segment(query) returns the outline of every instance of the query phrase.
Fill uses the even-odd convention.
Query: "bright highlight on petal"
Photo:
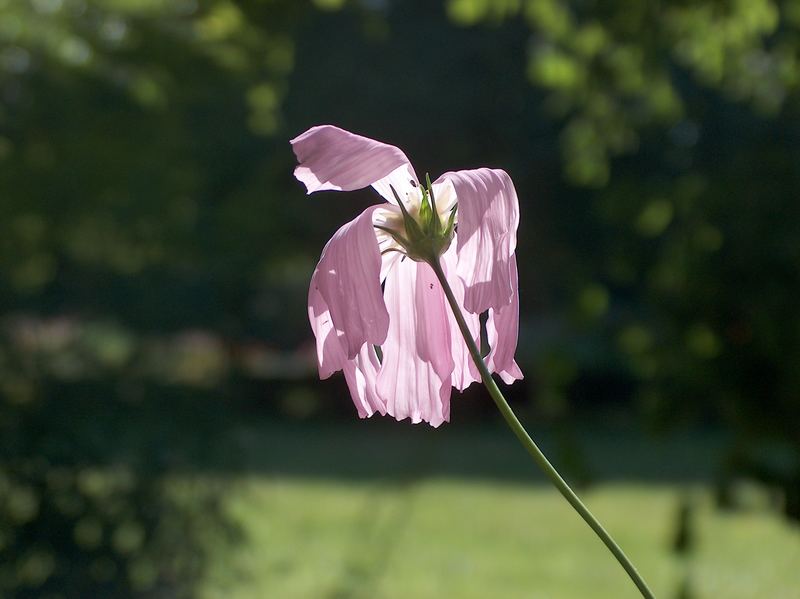
[[[452,387],[461,391],[481,378],[431,264],[439,263],[458,304],[467,310],[463,315],[474,342],[480,347],[480,313],[488,311],[485,334],[490,350],[485,359],[490,372],[496,372],[507,384],[523,377],[514,357],[518,340],[519,304],[515,250],[519,211],[517,195],[510,177],[502,170],[484,168],[446,173],[433,183],[420,183],[401,149],[328,125],[313,127],[290,142],[299,162],[294,174],[310,193],[322,190],[353,190],[371,186],[389,203],[373,206],[339,229],[325,247],[311,279],[308,302],[309,320],[316,339],[320,378],[342,370],[359,416],[366,417],[378,413],[438,426],[449,419]]]
[[[399,420],[409,418],[415,423],[425,421],[436,427],[449,418],[449,401],[451,389],[450,375],[453,369],[453,362],[450,353],[450,330],[445,299],[438,281],[428,265],[406,259],[397,264],[387,277],[385,290],[390,317],[389,333],[383,348],[383,361],[377,383],[379,395],[385,399],[388,413]]]

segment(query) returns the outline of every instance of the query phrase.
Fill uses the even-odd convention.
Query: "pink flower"
[[[401,149],[324,124],[310,129],[290,142],[299,163],[294,173],[310,193],[323,190],[349,191],[372,186],[387,202],[370,207],[340,228],[326,245],[311,280],[308,302],[309,319],[316,339],[320,378],[325,379],[341,369],[361,418],[378,413],[438,426],[449,419],[451,387],[461,391],[480,378],[434,271],[425,260],[438,257],[477,344],[480,334],[479,314],[488,310],[486,329],[490,350],[485,359],[490,372],[496,372],[507,384],[523,377],[514,359],[517,344],[519,310],[515,248],[519,213],[518,200],[511,178],[502,170],[482,168],[445,173],[430,185],[422,186]]]

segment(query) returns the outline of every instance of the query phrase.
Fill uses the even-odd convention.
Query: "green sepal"
[[[420,204],[419,218],[421,227],[423,231],[429,230],[434,219],[434,216],[432,212],[431,207],[428,201],[428,195],[424,187],[422,187],[422,196]]]
[[[377,225],[373,224],[373,227],[383,231],[390,235],[398,244],[405,248],[409,247],[411,245],[409,241],[404,237],[400,234],[393,230],[387,227],[381,225]]]
[[[433,189],[429,174],[427,172],[425,176],[428,196],[430,199],[430,204],[432,212],[434,216],[432,224],[434,233],[438,235],[442,230],[441,221],[440,221],[437,208]]]
[[[405,230],[411,244],[413,244],[424,238],[424,235],[415,219],[410,214],[394,188],[391,184],[390,188],[401,210],[403,217]]]
[[[426,174],[426,186],[420,186],[421,198],[418,215],[416,219],[411,215],[394,187],[389,185],[403,217],[403,227],[405,236],[400,232],[381,225],[373,225],[378,229],[384,231],[392,237],[402,250],[391,248],[385,251],[399,251],[415,261],[428,262],[438,259],[449,247],[453,238],[455,225],[456,205],[451,209],[446,226],[442,222],[437,210],[429,175]]]
[[[456,203],[450,211],[450,215],[446,226],[444,236],[451,239],[454,231],[454,222],[456,215],[457,209],[457,205]]]

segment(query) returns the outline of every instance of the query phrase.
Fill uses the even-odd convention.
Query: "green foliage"
[[[637,3],[634,8],[627,2],[563,2],[556,0],[497,1],[485,0],[450,0],[447,8],[454,21],[465,24],[521,17],[531,30],[528,72],[531,83],[548,91],[547,103],[553,116],[563,122],[561,143],[567,177],[576,184],[601,187],[609,182],[611,158],[637,150],[642,142],[641,135],[651,129],[676,125],[688,110],[684,81],[687,74],[704,87],[719,90],[735,101],[750,102],[759,113],[776,114],[798,87],[797,42],[799,32],[795,18],[786,18],[781,26],[780,14],[794,15],[793,2],[784,2],[780,6],[769,0],[744,0],[661,3],[653,1]]]
[[[167,593],[172,597],[190,597],[202,574],[203,552],[198,536],[203,529],[214,525],[212,488],[196,488],[189,507],[180,503],[164,481],[135,475],[123,468],[94,469],[90,467],[54,466],[30,461],[4,467],[0,475],[0,528],[2,532],[0,587],[5,598],[45,597],[49,592],[64,597],[104,596],[108,597],[151,596]]]
[[[167,415],[163,407],[156,416],[140,406],[123,418],[124,408],[108,397],[101,401],[89,401],[68,387],[61,387],[61,396],[27,405],[1,404],[0,421],[2,460],[0,476],[0,594],[11,599],[52,596],[75,598],[100,596],[113,598],[166,596],[178,598],[195,596],[207,564],[209,547],[227,547],[239,534],[219,510],[222,488],[211,480],[203,480],[191,473],[180,474],[165,464],[163,451],[172,451],[171,462],[191,454],[181,429],[171,431],[171,447],[158,447],[159,421]],[[102,394],[106,389],[101,385],[83,391],[83,395]],[[180,402],[173,398],[173,414]],[[192,419],[180,414],[189,427]]]
[[[278,255],[273,245],[260,242],[284,227],[293,215],[281,200],[282,186],[266,185],[277,165],[270,163],[271,142],[261,136],[273,134],[280,123],[281,102],[293,60],[292,21],[301,11],[293,2],[246,9],[230,2],[183,3],[143,1],[6,3],[2,9],[4,60],[0,65],[2,142],[0,226],[0,271],[8,292],[5,310],[16,306],[12,298],[43,298],[65,286],[82,311],[99,309],[108,304],[95,290],[105,288],[117,313],[128,285],[152,285],[156,314],[139,302],[122,317],[164,326],[163,307],[182,294],[215,292],[219,297],[216,315],[241,313],[242,307],[228,278],[244,276],[250,289],[265,288],[264,276]],[[207,322],[211,311],[198,315],[195,303],[183,303],[183,324]],[[263,212],[272,205],[274,218],[266,222],[249,217]],[[153,280],[167,278],[174,286],[166,295]]]
[[[799,517],[793,490],[800,472],[800,438],[793,423],[800,421],[796,368],[800,322],[794,300],[800,292],[800,233],[797,203],[798,58],[800,54],[800,26],[796,2],[746,1],[595,3],[536,0],[517,2],[454,0],[447,4],[452,18],[465,26],[483,22],[522,21],[530,32],[527,74],[531,83],[547,93],[543,104],[561,127],[559,135],[566,176],[572,184],[600,188],[589,196],[593,220],[571,230],[565,241],[573,250],[579,328],[599,335],[598,349],[620,356],[637,380],[640,401],[652,424],[661,427],[691,420],[722,416],[741,442],[737,463],[750,474],[784,489],[786,513]],[[794,457],[765,463],[758,449],[767,444]],[[573,348],[573,360],[592,365]]]

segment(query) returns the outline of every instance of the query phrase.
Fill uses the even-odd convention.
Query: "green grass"
[[[354,460],[360,436],[339,433],[339,444],[323,444],[327,451],[309,449],[296,459],[318,458],[317,472],[308,464],[293,463],[292,472],[264,468],[228,477],[225,510],[244,532],[243,542],[212,554],[202,594],[205,599],[318,598],[341,599],[472,598],[501,597],[506,598],[621,599],[639,596],[629,579],[605,548],[556,492],[538,479],[527,481],[508,476],[470,478],[461,474],[460,461],[447,448],[469,451],[464,436],[422,445],[436,456],[457,461],[442,472],[411,472],[398,467],[405,457],[388,436],[387,474],[383,479],[370,468],[361,476],[325,476],[325,460]],[[746,511],[722,512],[715,508],[705,484],[609,479],[581,493],[587,503],[632,558],[660,598],[676,597],[688,578],[692,598],[800,598],[800,533],[767,506],[767,494],[756,489]],[[692,542],[689,554],[679,555],[673,549],[680,501],[688,497],[692,505]],[[279,452],[277,440],[292,451],[291,434],[278,432],[258,443]],[[488,434],[483,441],[494,439],[494,458],[502,463],[506,445]],[[472,457],[487,460],[480,440],[473,439]],[[381,457],[380,451],[362,455],[368,464]],[[628,455],[637,464],[642,455]]]
[[[72,579],[106,597],[106,589],[93,568],[101,557],[119,561],[115,580],[124,591],[134,571],[158,570],[159,596],[170,597],[178,589],[200,599],[232,599],[581,598],[636,598],[635,588],[606,549],[535,468],[517,442],[494,415],[454,422],[437,430],[383,419],[341,421],[319,417],[304,421],[275,418],[254,404],[231,405],[189,397],[143,404],[59,399],[31,414],[23,429],[49,459],[6,464],[30,498],[41,489],[41,522],[24,522],[6,505],[22,547],[39,556],[52,549],[58,565],[51,587]],[[582,483],[579,494],[634,560],[660,599],[745,598],[800,599],[800,530],[779,516],[774,495],[740,481],[733,494],[740,509],[725,513],[715,508],[709,488],[729,442],[721,431],[697,430],[652,437],[628,421],[600,417],[548,426],[525,414],[535,438],[569,481]],[[148,536],[139,552],[119,556],[114,539],[119,526],[137,522]],[[103,524],[104,545],[88,547],[75,536],[75,527],[89,515]],[[690,531],[689,553],[677,554],[673,548],[678,530]],[[103,491],[96,481],[124,479],[130,474],[130,485]],[[63,500],[76,497],[86,511],[65,511]],[[678,516],[686,502],[693,506],[688,529]],[[688,579],[691,593],[678,594]],[[200,590],[193,591],[200,571]]]

